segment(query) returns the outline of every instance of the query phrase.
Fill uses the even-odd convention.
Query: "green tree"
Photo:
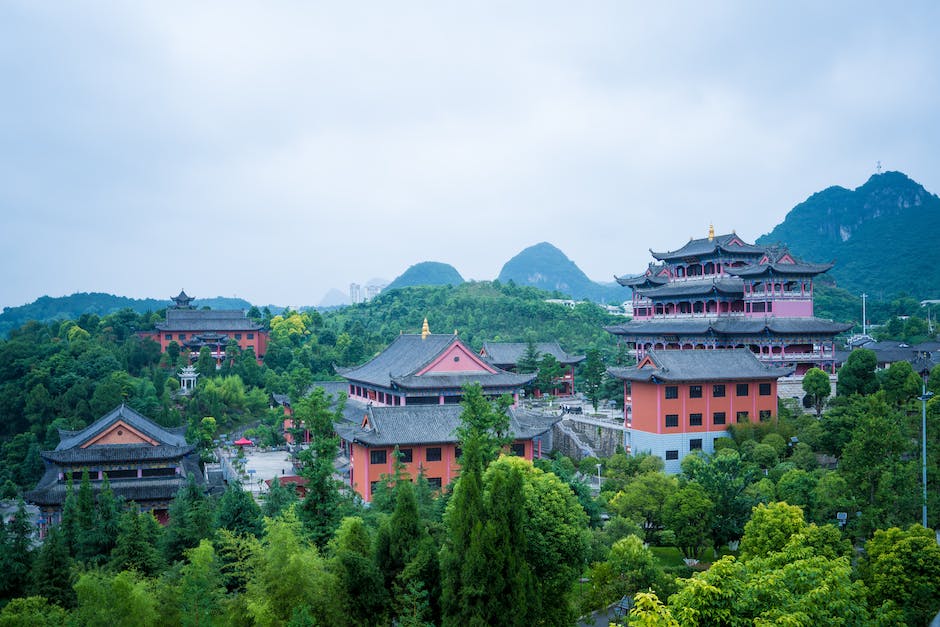
[[[516,369],[518,373],[525,374],[537,372],[538,368],[539,354],[535,340],[530,337],[526,343],[526,348],[522,356],[517,362]]]
[[[637,522],[644,528],[645,542],[653,542],[657,533],[662,529],[664,508],[666,501],[678,489],[678,483],[675,477],[657,471],[639,474],[625,486],[623,490],[616,494],[610,502],[610,508],[619,515]]]
[[[205,380],[216,375],[216,361],[213,357],[211,348],[207,346],[201,346],[196,364],[196,370],[200,377],[200,380]]]
[[[210,626],[214,624],[223,625],[222,612],[225,590],[219,562],[210,540],[203,539],[197,547],[186,551],[187,563],[181,568],[178,589],[181,623],[185,626]]]
[[[26,590],[32,565],[33,554],[32,550],[31,525],[24,501],[19,498],[16,511],[7,523],[0,519],[0,572],[4,573],[0,580],[0,604],[8,599],[19,596]]]
[[[349,623],[357,625],[381,622],[381,618],[387,614],[389,597],[383,581],[383,574],[372,558],[372,544],[368,530],[360,517],[348,517],[343,519],[331,543],[333,555],[330,564],[330,570],[336,575],[338,587],[343,604],[343,615],[347,617]]]
[[[749,518],[754,499],[745,492],[756,477],[756,470],[743,462],[737,451],[730,449],[723,449],[712,455],[695,454],[686,456],[681,463],[683,474],[690,480],[694,480],[704,488],[708,497],[715,505],[715,517],[712,529],[712,538],[716,546],[741,538],[745,523]]]
[[[552,394],[556,389],[557,385],[557,381],[564,373],[564,368],[557,360],[554,355],[545,353],[539,361],[538,370],[538,374],[536,380],[536,387],[544,394]]]
[[[283,487],[279,481],[276,479],[271,482],[271,486],[266,494],[262,508],[263,515],[272,518],[277,516],[287,509],[298,500],[297,493],[293,483]]]
[[[606,560],[593,563],[589,571],[590,587],[581,607],[583,613],[604,607],[625,596],[632,596],[638,592],[654,589],[663,594],[667,593],[666,576],[662,568],[649,549],[645,547],[641,539],[634,535],[628,535],[613,544]]]
[[[75,594],[72,587],[71,572],[72,563],[65,535],[60,527],[51,528],[33,565],[32,576],[33,585],[32,590],[36,595],[46,598],[52,603],[67,608],[73,607],[75,603]]]
[[[583,389],[586,395],[591,402],[595,413],[597,412],[599,402],[603,388],[604,378],[606,370],[604,365],[600,357],[600,353],[597,349],[593,348],[587,351],[585,361],[581,369]]]
[[[885,393],[886,401],[898,407],[913,399],[921,393],[922,380],[914,371],[909,361],[901,361],[891,364],[885,372],[882,381],[882,388]]]
[[[843,366],[838,372],[837,391],[840,396],[848,396],[854,394],[868,395],[878,390],[878,382],[874,372],[877,366],[877,357],[874,352],[868,349],[856,349],[851,353]]]
[[[0,612],[0,627],[59,627],[67,623],[68,613],[63,608],[49,602],[46,598],[39,596],[31,596],[11,600]]]
[[[804,376],[802,386],[816,412],[817,417],[819,417],[831,392],[831,386],[829,375],[821,369],[814,367],[807,371]]]
[[[116,570],[134,570],[144,575],[155,576],[163,570],[165,563],[158,549],[163,531],[153,514],[149,512],[142,512],[135,506],[122,514],[115,547],[111,554],[111,566]]]
[[[892,602],[902,611],[905,622],[909,625],[926,625],[936,612],[937,592],[940,588],[940,550],[933,532],[918,525],[911,525],[906,531],[895,527],[884,530],[877,530],[865,546],[866,552],[859,569],[861,575],[868,587],[872,606],[876,606],[881,602]]]
[[[75,585],[77,604],[74,616],[78,623],[90,627],[145,627],[159,624],[159,616],[153,591],[147,581],[139,578],[138,574],[128,569],[113,575],[93,571],[82,574]]]
[[[751,519],[746,523],[740,547],[741,560],[745,560],[756,557],[766,557],[771,553],[781,551],[793,535],[804,530],[806,525],[801,508],[781,502],[766,505],[760,503],[754,508]]]
[[[196,483],[195,477],[190,473],[186,482],[178,491],[169,508],[169,523],[166,528],[163,540],[165,559],[170,563],[183,559],[185,549],[195,548],[202,539],[209,537],[212,531],[212,525],[207,523],[215,519],[214,503],[208,499],[202,487]]]
[[[693,481],[685,484],[666,498],[663,511],[663,522],[666,528],[673,532],[677,546],[686,558],[699,560],[703,548],[710,541],[714,516],[714,503],[709,499],[705,490],[697,483]]]
[[[245,491],[237,481],[232,481],[227,487],[219,503],[217,514],[216,526],[240,534],[248,534],[258,537],[263,533],[262,516],[260,508],[249,492]]]
[[[391,517],[380,527],[376,543],[376,563],[382,571],[386,587],[389,588],[408,562],[412,559],[417,549],[422,533],[413,486],[410,481],[403,481],[396,489],[396,507]]]

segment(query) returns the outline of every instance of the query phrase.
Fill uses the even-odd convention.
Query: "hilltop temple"
[[[156,323],[154,332],[143,334],[160,344],[161,352],[165,352],[172,341],[176,342],[182,351],[188,351],[192,360],[196,359],[202,347],[207,346],[211,349],[213,357],[220,365],[225,356],[225,348],[229,342],[234,341],[242,351],[251,348],[259,362],[263,359],[268,341],[268,331],[251,319],[242,310],[196,310],[191,304],[193,299],[181,290],[180,294],[172,299],[174,305],[166,309],[166,322]]]
[[[808,263],[798,259],[783,246],[759,246],[747,243],[734,233],[716,236],[710,227],[708,237],[691,240],[679,249],[667,252],[650,252],[656,260],[642,275],[617,277],[618,283],[633,290],[633,319],[627,323],[605,328],[630,345],[639,361],[651,350],[676,350],[748,348],[762,363],[791,369],[799,376],[814,365],[834,373],[836,361],[834,336],[849,329],[851,325],[815,318],[813,308],[813,279],[829,270],[833,264]]]

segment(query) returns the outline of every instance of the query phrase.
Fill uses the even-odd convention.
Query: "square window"
[[[745,397],[749,395],[749,385],[745,383],[746,384],[736,384],[736,396],[740,397],[744,396]]]
[[[726,424],[726,412],[715,412],[713,415],[713,425],[722,425]]]
[[[665,427],[669,428],[670,427],[678,427],[678,414],[669,414],[665,416]]]
[[[525,457],[525,447],[524,443],[513,443],[510,448],[512,455],[519,457]]]
[[[427,480],[429,485],[432,490],[439,491],[442,489],[442,478],[438,477],[428,477]]]
[[[462,455],[462,449],[460,446],[456,446],[455,449],[455,459],[459,460]]]
[[[439,447],[431,447],[426,449],[426,462],[440,461],[442,458],[442,449]]]
[[[678,399],[678,386],[665,386],[665,399]]]
[[[406,449],[399,449],[399,456],[402,463],[411,463],[413,456],[413,449],[408,448]]]
[[[749,415],[747,411],[739,411],[736,415],[736,422],[741,423],[748,422],[749,418]]]
[[[691,385],[689,388],[689,398],[702,398],[703,394],[701,385]]]
[[[172,334],[165,334],[165,340],[170,341],[172,340]]]
[[[760,421],[768,421],[771,419],[772,415],[771,410],[760,410],[759,413],[759,417]]]
[[[370,453],[370,464],[385,464],[387,461],[387,452],[384,450],[371,450]]]
[[[179,334],[179,340],[186,340],[186,334]]]
[[[767,396],[771,395],[771,383],[759,383],[759,395],[763,396]]]
[[[725,397],[726,392],[724,384],[714,384],[713,387],[713,398],[720,398]]]
[[[247,339],[249,340],[253,340],[254,338],[254,333],[247,333]]]
[[[703,440],[699,438],[700,439],[690,439],[690,450],[701,450],[703,445]]]
[[[668,460],[678,460],[678,450],[667,450],[665,453],[665,459]]]
[[[235,333],[234,335],[234,339],[237,340],[241,340],[242,338],[242,334],[240,333]]]
[[[692,413],[689,417],[689,422],[690,426],[702,426],[703,422],[703,415],[700,413]]]

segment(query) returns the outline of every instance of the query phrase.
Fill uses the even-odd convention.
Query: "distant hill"
[[[464,280],[457,270],[451,265],[439,262],[425,261],[416,264],[410,267],[402,274],[391,282],[384,291],[406,287],[451,285],[456,286],[463,284]]]
[[[791,210],[781,224],[757,240],[758,244],[786,243],[792,252],[808,261],[821,262],[836,260],[836,265],[823,277],[835,281],[839,287],[857,295],[864,291],[876,299],[889,298],[904,292],[918,299],[940,298],[940,250],[935,243],[940,231],[940,199],[901,172],[887,172],[874,175],[863,185],[853,190],[835,186],[814,194]]]
[[[317,306],[319,308],[328,308],[342,306],[350,304],[349,296],[337,289],[333,288],[326,293]]]
[[[43,322],[60,319],[76,319],[83,314],[89,313],[103,316],[125,308],[129,308],[139,313],[162,310],[171,304],[170,299],[136,299],[103,293],[77,293],[63,297],[42,296],[32,303],[15,307],[6,307],[0,315],[0,337],[6,337],[10,330],[17,328],[26,322],[32,320]],[[215,309],[248,309],[252,305],[244,299],[218,297],[206,299],[195,299],[192,304],[197,308],[208,307]]]
[[[512,281],[519,285],[531,286],[550,292],[556,291],[574,299],[585,299],[597,302],[622,302],[630,298],[630,290],[614,283],[606,284],[595,282],[588,278],[579,267],[560,250],[550,243],[542,242],[525,249],[508,261],[503,267],[498,277],[498,281],[505,282]]]

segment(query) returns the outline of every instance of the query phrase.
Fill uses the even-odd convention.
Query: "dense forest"
[[[175,498],[168,527],[104,490],[94,499],[86,477],[72,486],[62,524],[38,545],[22,509],[4,523],[0,539],[0,626],[76,624],[397,625],[571,625],[577,616],[636,594],[631,625],[728,624],[732,616],[744,623],[924,625],[936,610],[936,590],[940,589],[940,552],[932,532],[920,527],[920,379],[905,362],[877,372],[871,351],[857,351],[839,373],[838,398],[812,385],[806,391],[819,396],[819,417],[783,403],[775,421],[734,424],[713,455],[690,455],[678,475],[666,475],[658,458],[619,452],[608,459],[548,459],[531,462],[501,455],[505,415],[473,388],[466,391],[461,439],[463,476],[441,495],[395,472],[381,487],[371,507],[364,508],[333,480],[331,461],[338,445],[331,426],[339,408],[311,383],[332,376],[332,365],[360,364],[401,332],[417,332],[425,316],[435,332],[457,332],[475,349],[485,340],[558,341],[570,352],[598,351],[609,363],[618,358],[616,344],[601,327],[621,320],[590,304],[572,309],[544,302],[545,292],[497,282],[396,290],[365,304],[329,313],[250,311],[272,331],[264,363],[231,345],[232,357],[219,371],[207,353],[196,362],[200,383],[191,397],[177,397],[176,369],[186,360],[175,349],[162,356],[154,343],[136,336],[162,314],[117,313],[21,326],[0,342],[0,487],[13,503],[41,474],[39,451],[56,446],[58,428],[79,429],[123,401],[162,424],[189,426],[189,440],[208,449],[217,431],[249,426],[264,443],[278,444],[280,412],[270,409],[270,393],[288,393],[315,438],[305,455],[306,498],[275,486],[260,505],[236,485],[216,499],[190,484]],[[930,527],[940,523],[940,400],[926,404]],[[595,496],[586,484],[600,463],[603,482]],[[940,393],[940,371],[934,371],[927,386]]]

